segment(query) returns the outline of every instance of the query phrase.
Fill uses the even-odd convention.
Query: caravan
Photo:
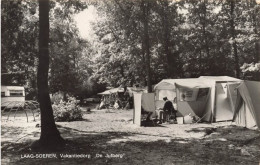
[[[25,101],[25,91],[24,87],[20,86],[1,86],[1,102],[4,103],[2,102],[13,101]]]

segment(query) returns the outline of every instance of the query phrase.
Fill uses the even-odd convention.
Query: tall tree
[[[2,24],[1,51],[2,59],[1,63],[2,75],[1,73],[2,80],[2,84],[9,85],[15,85],[24,86],[26,91],[26,99],[37,99],[37,85],[36,80],[38,59],[35,55],[38,51],[39,18],[38,11],[38,2],[29,0],[2,0],[1,12]],[[74,84],[69,86],[69,90],[66,85],[65,88],[63,84],[68,83],[60,78],[51,73],[57,73],[56,70],[63,67],[56,67],[58,62],[64,62],[63,66],[71,63],[72,59],[74,64],[78,63],[76,59],[89,50],[85,47],[85,42],[80,38],[78,30],[73,18],[74,15],[80,11],[86,8],[86,3],[79,0],[69,1],[54,1],[50,1],[50,55],[51,59],[50,68],[51,71],[50,76],[51,80],[50,85],[50,91],[53,92],[65,90],[66,91],[75,91],[73,87],[79,87],[73,82],[79,82],[78,79],[88,79],[86,77],[82,78],[81,74],[74,74],[78,68],[74,67],[72,68],[68,68],[72,76],[68,76]],[[64,88],[57,89],[61,83]],[[60,76],[64,76],[62,74],[58,73]],[[71,42],[72,40],[77,42]],[[57,83],[51,83],[53,82],[59,82]],[[71,94],[77,94],[75,92]]]
[[[210,71],[214,69],[211,62],[212,58],[212,50],[211,50],[214,37],[214,29],[213,14],[210,13],[214,7],[213,4],[206,0],[195,1],[191,0],[186,0],[183,6],[187,10],[186,17],[186,26],[187,26],[184,39],[189,41],[186,44],[187,51],[185,56],[187,56],[187,60],[185,60],[189,67],[190,77],[197,77],[200,75],[210,75]]]
[[[1,7],[1,38],[2,42],[1,43],[1,65],[2,75],[1,73],[2,80],[1,84],[8,85],[14,85],[25,86],[26,94],[26,99],[32,99],[31,94],[32,92],[35,97],[36,85],[36,71],[37,57],[34,55],[37,53],[38,45],[38,17],[35,11],[36,9],[37,3],[32,1],[24,0],[3,0]]]
[[[158,8],[158,15],[161,17],[158,17],[161,26],[161,30],[159,32],[158,36],[159,40],[161,37],[161,42],[163,47],[162,54],[164,55],[166,68],[167,77],[169,78],[173,78],[176,77],[176,59],[173,53],[172,48],[174,46],[172,40],[174,40],[171,33],[173,31],[174,27],[173,23],[176,19],[176,14],[174,11],[175,7],[171,6],[170,5],[168,0],[158,0],[158,4],[156,5],[155,10]]]
[[[101,43],[103,46],[98,48],[96,57],[101,57],[98,61],[98,66],[102,60],[103,65],[99,67],[96,73],[104,75],[99,80],[107,80],[110,82],[116,82],[121,85],[122,83],[126,85],[140,84],[141,85],[148,85],[151,92],[152,77],[151,60],[152,56],[151,49],[152,47],[150,26],[154,24],[151,23],[151,9],[153,1],[141,0],[135,1],[117,0],[100,3],[98,9],[100,13],[104,13],[106,19],[102,22],[97,23],[95,27],[96,34],[98,38],[97,42]],[[107,68],[113,68],[112,70]]]
[[[259,2],[258,5],[255,0],[249,0],[247,1],[248,5],[249,15],[250,21],[252,25],[255,37],[253,38],[255,38],[254,42],[255,46],[254,57],[254,62],[259,62],[260,60],[260,32],[259,34],[260,28],[260,6]]]
[[[229,0],[230,6],[230,31],[232,38],[233,42],[232,43],[234,59],[235,65],[235,69],[236,77],[239,78],[240,76],[240,71],[239,60],[237,44],[236,37],[237,36],[235,26],[236,26],[235,23],[235,12],[236,4],[235,0]]]
[[[52,8],[50,18],[51,22],[50,31],[50,82],[50,92],[53,93],[60,91],[64,92],[64,94],[68,93],[72,95],[76,95],[76,88],[82,84],[82,81],[80,81],[81,75],[79,72],[79,62],[84,53],[87,52],[87,48],[86,41],[81,40],[79,33],[76,23],[73,19],[73,16],[80,11],[86,8],[85,3],[78,1],[56,1],[52,2],[55,6]],[[85,80],[89,77],[84,77]]]
[[[48,82],[49,60],[49,30],[50,32],[49,23],[49,0],[39,0],[39,60],[37,76],[38,97],[39,99],[41,115],[41,135],[39,140],[32,144],[33,149],[53,150],[64,146],[65,142],[63,138],[61,137],[54,120],[53,112],[50,99],[49,93]]]
[[[140,6],[140,7],[142,11],[142,15],[143,31],[143,39],[142,46],[143,52],[145,55],[145,64],[146,68],[147,80],[148,91],[149,93],[152,92],[151,75],[150,56],[150,44],[149,27],[150,9],[151,5],[149,1],[150,0],[142,0]]]
[[[98,34],[99,40],[98,42],[104,45],[97,48],[98,56],[100,60],[93,63],[98,63],[99,69],[96,73],[102,73],[101,80],[112,82],[120,84],[123,81],[127,81],[130,75],[138,76],[145,80],[145,85],[148,85],[147,53],[150,58],[151,83],[155,83],[164,78],[191,77],[197,77],[203,75],[212,75],[216,76],[220,75],[237,76],[239,68],[244,62],[257,61],[256,50],[255,44],[259,39],[259,29],[258,22],[259,16],[257,8],[260,6],[252,2],[250,6],[245,4],[251,0],[245,1],[235,1],[233,8],[229,0],[224,1],[202,0],[195,1],[191,0],[174,1],[160,0],[150,0],[149,2],[145,0],[130,1],[124,0],[114,0],[112,1],[106,1],[106,7],[101,9],[106,18],[106,23],[101,25],[95,30]],[[149,53],[147,47],[147,42],[149,45]],[[135,77],[133,81],[139,81]],[[150,4],[148,9],[147,7],[148,2]],[[233,25],[230,23],[233,19]],[[148,26],[148,34],[146,31]]]

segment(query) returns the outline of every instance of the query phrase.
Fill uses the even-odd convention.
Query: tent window
[[[198,94],[197,99],[201,99],[207,96],[209,92],[209,88],[200,88]]]
[[[180,101],[196,101],[199,89],[194,89],[180,88],[180,92],[179,95]]]
[[[23,90],[10,90],[10,96],[23,96]]]
[[[170,100],[173,100],[176,96],[176,92],[175,92],[172,90],[159,90],[158,92],[158,96],[160,96],[156,99],[161,100],[163,100],[164,97],[167,97],[169,101]]]
[[[1,97],[4,97],[5,96],[5,92],[1,92]]]

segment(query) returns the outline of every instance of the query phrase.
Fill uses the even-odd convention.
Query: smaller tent
[[[120,87],[118,88],[113,88],[100,93],[98,93],[98,95],[102,95],[101,100],[101,104],[100,102],[99,108],[113,106],[115,102],[118,98],[119,96],[120,94],[120,96],[124,94],[124,88],[120,88]]]
[[[249,128],[254,126],[256,125],[260,130],[260,100],[259,102],[260,94],[260,82],[250,81],[244,81],[238,86],[237,87],[237,99],[234,113],[233,117],[233,121],[235,121],[237,125],[243,126]]]

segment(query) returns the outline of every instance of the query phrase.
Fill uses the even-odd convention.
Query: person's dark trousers
[[[163,122],[164,124],[167,120],[168,122],[169,115],[168,111],[164,111],[162,112],[163,116],[162,114],[163,118]],[[160,117],[161,119],[161,116]]]
[[[164,113],[164,111],[160,111],[159,114],[160,118],[159,116],[159,121],[162,122],[164,122],[165,118]],[[162,120],[162,118],[163,118],[163,119]]]
[[[177,111],[175,109],[172,113],[174,117],[175,122],[177,119]]]

